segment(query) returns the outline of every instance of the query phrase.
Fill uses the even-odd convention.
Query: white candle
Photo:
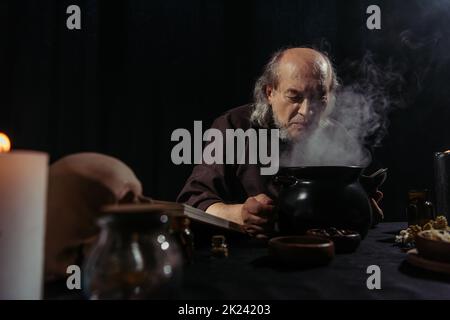
[[[7,153],[0,151],[0,299],[41,299],[43,291],[44,241],[48,171],[48,157],[47,153],[28,151],[15,151]]]

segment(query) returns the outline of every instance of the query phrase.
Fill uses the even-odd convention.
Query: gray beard
[[[273,121],[276,128],[279,129],[279,138],[284,142],[292,142],[292,138],[289,135],[288,129],[280,123],[275,114],[272,114],[273,118]]]

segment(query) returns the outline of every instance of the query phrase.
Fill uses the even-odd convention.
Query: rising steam
[[[388,113],[394,108],[399,106],[399,99],[392,99],[393,93],[398,93],[403,82],[401,75],[393,71],[392,64],[388,63],[383,68],[375,64],[371,55],[367,54],[360,62],[348,64],[347,68],[353,81],[342,85],[337,91],[333,102],[328,108],[328,112],[322,119],[319,125],[296,144],[287,157],[282,158],[282,165],[295,166],[367,166],[371,160],[370,148],[379,146],[387,131],[388,123]]]

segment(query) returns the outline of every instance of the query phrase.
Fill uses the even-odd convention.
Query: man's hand
[[[273,217],[272,213],[274,208],[273,201],[267,195],[263,194],[259,194],[256,196],[250,197],[246,200],[241,209],[241,214],[242,220],[244,224],[244,229],[248,234],[257,238],[267,238],[267,233],[271,231],[271,222],[273,222]]]
[[[266,233],[271,231],[271,225],[273,221],[273,217],[272,212],[274,208],[273,201],[266,194],[259,194],[256,196],[250,197],[242,204],[226,204],[219,202],[213,204],[207,208],[206,212],[213,215],[218,216],[227,220],[243,225],[243,229],[250,235],[259,238],[267,238]]]

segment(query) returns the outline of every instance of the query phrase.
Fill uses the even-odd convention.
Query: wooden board
[[[427,259],[419,255],[417,249],[412,249],[407,252],[407,261],[412,265],[420,268],[439,273],[450,275],[450,263],[448,263],[437,261]]]

